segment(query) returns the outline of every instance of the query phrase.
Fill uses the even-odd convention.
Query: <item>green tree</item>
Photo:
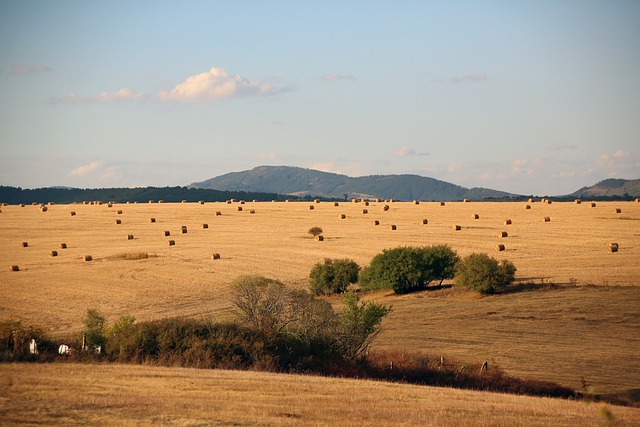
[[[315,237],[322,234],[323,232],[322,228],[316,226],[309,228],[308,233],[310,234],[314,237]]]
[[[391,312],[392,307],[379,304],[371,301],[361,302],[359,294],[355,292],[351,291],[345,293],[343,297],[343,302],[345,306],[339,317],[338,326],[340,352],[345,360],[354,361],[361,359],[380,332],[382,319]]]
[[[335,293],[341,293],[345,292],[350,284],[357,283],[360,268],[355,261],[348,259],[336,259],[338,260],[325,259],[324,263],[318,263],[314,265],[310,272],[310,287],[312,292],[317,295],[327,295]]]
[[[517,269],[513,263],[507,260],[499,261],[484,253],[472,253],[457,263],[456,270],[456,274],[454,280],[456,285],[463,286],[476,290],[484,294],[492,294],[498,292],[514,282]]]
[[[106,342],[107,324],[106,318],[96,309],[87,309],[87,314],[83,322],[85,327],[82,332],[84,339],[84,343],[88,349],[92,350],[96,347],[101,346],[103,350]]]
[[[383,289],[390,288],[399,294],[411,292],[423,289],[436,279],[441,284],[443,280],[453,278],[456,264],[458,257],[455,251],[446,245],[437,245],[422,247],[401,247],[385,250],[373,258],[369,266],[362,270],[359,283],[363,289]]]

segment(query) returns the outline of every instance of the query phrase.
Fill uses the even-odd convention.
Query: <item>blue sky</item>
[[[46,186],[109,187],[182,185],[265,164],[305,167],[352,175],[415,173],[469,187],[482,186],[524,194],[561,195],[609,177],[640,179],[640,2],[635,0],[437,1],[181,1],[0,1],[0,184],[30,188]]]

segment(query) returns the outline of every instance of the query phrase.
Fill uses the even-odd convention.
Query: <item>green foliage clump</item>
[[[354,361],[361,359],[366,353],[371,344],[381,331],[380,325],[384,317],[390,313],[392,309],[391,306],[387,306],[370,301],[365,302],[361,302],[359,294],[355,292],[346,292],[343,297],[343,301],[345,305],[344,309],[340,315],[338,324],[340,352],[345,360]]]
[[[327,259],[322,263],[318,263],[310,270],[310,287],[312,292],[317,295],[327,295],[335,293],[341,293],[345,292],[350,284],[358,282],[358,277],[360,268],[355,261],[348,259],[339,259],[335,260]]]
[[[499,261],[484,253],[473,253],[462,259],[456,266],[456,274],[454,280],[457,285],[467,287],[485,294],[493,294],[498,292],[514,282],[517,269],[513,263],[507,260]]]
[[[362,288],[367,290],[392,288],[396,294],[408,293],[426,288],[431,282],[438,281],[440,285],[445,279],[453,278],[458,257],[457,253],[447,245],[436,245],[423,247],[401,247],[385,250],[373,258],[369,266],[363,269],[359,282]]]
[[[98,347],[104,348],[106,342],[107,326],[107,320],[98,310],[92,309],[88,309],[87,314],[83,322],[85,326],[82,332],[84,338],[83,342],[89,350]]]

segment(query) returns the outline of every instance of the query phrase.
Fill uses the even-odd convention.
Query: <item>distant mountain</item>
[[[640,179],[633,180],[617,179],[606,179],[595,184],[595,185],[588,187],[584,187],[571,194],[572,197],[585,198],[621,197],[624,198],[636,198],[640,197]]]
[[[332,198],[376,198],[406,200],[440,200],[444,201],[468,199],[507,198],[520,196],[500,191],[482,188],[467,188],[432,178],[409,174],[397,175],[378,175],[355,177],[296,167],[278,166],[261,166],[250,170],[225,174],[205,181],[192,183],[187,187],[212,189],[228,191],[246,191],[276,193],[300,196],[309,195]]]

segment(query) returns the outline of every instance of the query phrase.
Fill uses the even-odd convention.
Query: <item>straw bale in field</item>
[[[248,212],[251,214],[255,214],[256,211],[253,209],[252,209]]]
[[[428,223],[428,218],[427,220],[426,218],[422,220],[422,224],[425,225],[429,224]]]
[[[367,209],[363,209],[362,212],[362,214],[368,214],[368,210]]]
[[[134,235],[132,234],[128,234],[127,236],[127,240],[132,240],[134,239]]]
[[[165,229],[164,233],[163,233],[165,237],[168,236],[170,236],[170,231],[166,231]]]
[[[53,251],[49,251],[51,252],[49,253],[51,257],[55,257],[58,256],[58,252],[54,250],[51,250]]]
[[[92,261],[92,256],[90,255],[86,255],[83,257],[83,261],[86,262]]]
[[[148,203],[153,204],[154,202],[154,200],[149,200]]]
[[[413,202],[411,202],[415,205],[418,205],[419,203],[419,201],[417,200],[413,200]]]
[[[324,241],[324,237],[321,235],[317,235],[316,237],[315,235],[315,240],[320,241]]]
[[[390,207],[388,206],[390,205],[384,205],[382,209],[384,210],[382,211],[388,211]]]
[[[396,225],[390,225],[389,228],[391,230],[397,230],[397,229]]]
[[[152,217],[151,219],[150,217],[150,223],[155,223],[156,221],[156,219]]]
[[[309,210],[314,210],[314,206],[312,205],[310,205],[309,208]]]
[[[9,271],[18,271],[20,270],[18,265],[12,265],[9,267]]]
[[[217,216],[221,216],[222,215],[221,211],[216,211],[215,214]]]
[[[549,222],[551,221],[550,217],[546,216],[544,218],[544,222]]]
[[[237,209],[238,212],[242,211],[244,209],[240,206],[238,206]]]
[[[71,211],[70,214],[70,216],[76,216],[76,212],[75,211]]]
[[[473,214],[472,217],[474,219],[479,219],[479,214]]]
[[[593,208],[597,206],[595,202],[591,202],[590,206]]]
[[[619,245],[616,243],[610,243],[608,247],[610,252],[618,252],[619,248]]]
[[[340,214],[339,218],[341,219],[345,219],[346,217],[346,215],[344,214]]]
[[[377,226],[380,224],[379,220],[374,220],[373,223],[376,227]]]
[[[220,259],[220,254],[218,253],[213,253],[212,256],[212,260],[215,260]]]
[[[334,206],[336,207],[340,205],[339,204],[338,202],[334,202]]]
[[[504,221],[504,225],[510,225],[512,224],[512,220],[511,219],[507,219]]]
[[[440,206],[445,206],[445,202],[442,201],[440,202],[439,203]]]
[[[461,226],[459,225],[455,225],[451,228],[455,231],[457,231],[461,230]]]
[[[186,234],[187,232],[187,226],[182,226],[181,228],[181,232],[182,234]]]
[[[205,203],[205,202],[201,200],[198,202],[200,205],[204,205]]]
[[[120,219],[116,219],[115,222],[115,224],[121,224],[122,223]]]
[[[208,229],[208,227],[209,227],[207,223],[203,223],[202,226],[203,229]]]
[[[20,208],[21,206],[22,208],[26,206],[24,204],[20,204]]]
[[[117,210],[117,214],[120,215],[124,212],[121,210]]]
[[[583,202],[579,199],[575,199],[575,204],[580,204]]]
[[[65,243],[60,243],[59,247],[61,248],[59,249],[65,249],[67,248],[67,244]]]
[[[615,211],[615,213],[621,213],[622,212],[620,208],[616,208]]]
[[[186,200],[182,200],[181,203],[185,204],[188,202]]]
[[[364,200],[363,199],[362,204],[365,206],[369,206],[369,202]]]
[[[169,246],[171,246],[175,245],[175,241],[173,240],[169,240],[168,243]]]
[[[508,237],[508,232],[506,231],[500,231],[499,233],[499,237],[504,238]]]
[[[22,242],[21,245],[23,247],[28,247],[28,242],[24,241],[26,242]]]
[[[469,199],[465,199],[467,198],[463,199],[463,202],[468,203],[469,201]]]
[[[499,244],[496,246],[496,250],[499,251],[504,251],[505,249],[505,245],[503,244]]]
[[[45,206],[43,206],[40,208],[42,212],[47,212],[48,208]]]
[[[523,208],[527,209],[531,209],[531,205],[528,204]]]
[[[320,201],[319,199],[314,199],[314,201],[313,202],[317,204],[321,202]]]

